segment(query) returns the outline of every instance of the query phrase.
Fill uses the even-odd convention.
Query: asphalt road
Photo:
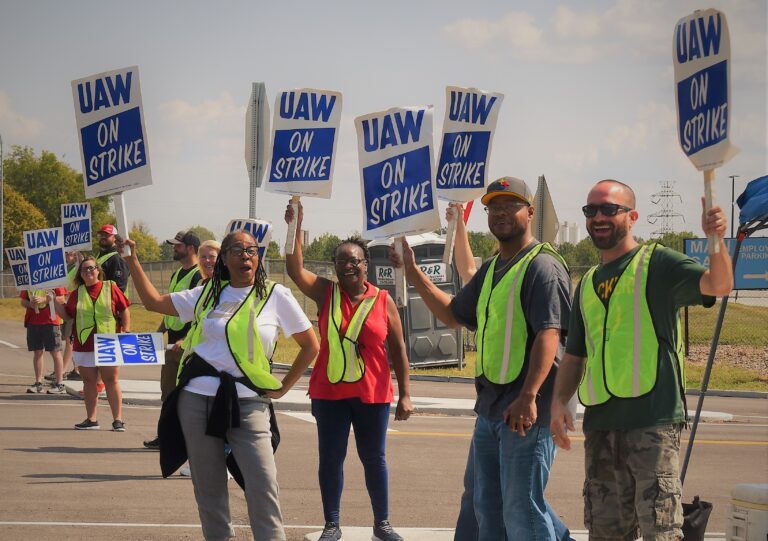
[[[69,397],[23,394],[32,380],[31,353],[7,345],[24,345],[23,329],[16,323],[0,322],[0,507],[0,540],[25,538],[48,539],[201,539],[191,480],[177,476],[163,480],[159,474],[158,454],[142,448],[141,442],[154,436],[158,407],[125,406],[126,433],[108,432],[109,410],[105,403],[99,407],[102,431],[74,431],[71,426],[84,418],[83,402]],[[430,527],[453,527],[457,513],[462,477],[474,418],[417,415],[407,422],[391,422],[388,443],[391,519],[395,526]],[[724,532],[731,488],[738,483],[768,483],[768,399],[706,397],[705,409],[733,413],[734,422],[700,425],[684,492],[685,501],[697,494],[716,505],[708,531]],[[279,413],[283,441],[277,455],[282,507],[289,540],[299,540],[323,523],[316,473],[317,468],[315,427],[307,413]],[[582,515],[583,452],[578,434],[575,449],[557,455],[548,489],[548,499],[572,529],[583,530]],[[372,517],[360,465],[352,442],[345,470],[345,489],[342,502],[342,524],[360,526],[371,525]],[[470,398],[474,392],[473,385],[413,381],[413,395]],[[234,523],[247,526],[245,502],[241,490],[230,481],[230,499]],[[150,379],[158,376],[158,368],[131,368],[122,373],[124,379]],[[252,539],[249,529],[237,528],[238,539]],[[689,407],[695,407],[694,399],[689,396]]]

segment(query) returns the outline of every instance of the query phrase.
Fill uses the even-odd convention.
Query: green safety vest
[[[329,382],[334,384],[340,382],[353,383],[361,380],[365,374],[365,364],[360,354],[357,340],[366,320],[378,298],[380,290],[374,286],[375,295],[365,297],[357,306],[343,334],[341,330],[343,324],[340,289],[337,283],[333,283],[330,302],[328,307],[327,330],[327,337],[329,348],[327,371]]]
[[[492,261],[484,279],[477,305],[477,317],[478,325],[476,335],[477,359],[475,372],[476,376],[484,375],[490,382],[497,384],[507,384],[516,380],[521,373],[525,358],[528,331],[521,300],[522,285],[529,265],[538,254],[543,251],[553,256],[567,269],[567,264],[549,243],[540,243],[530,250],[508,270],[494,287],[493,283],[494,271],[498,258],[498,254]]]
[[[256,388],[266,390],[276,390],[281,388],[282,384],[270,372],[270,365],[262,346],[256,320],[271,295],[275,284],[267,280],[266,296],[260,299],[256,297],[256,287],[252,288],[248,295],[230,318],[225,327],[226,340],[233,357],[238,367]],[[177,376],[177,381],[187,359],[193,351],[195,346],[202,341],[202,323],[213,308],[213,300],[203,307],[203,300],[212,286],[210,279],[206,284],[195,306],[195,318],[185,343],[185,348]],[[228,287],[228,283],[224,282],[223,287]]]
[[[102,283],[101,291],[94,302],[84,285],[80,285],[77,290],[77,299],[75,321],[77,335],[80,344],[84,344],[95,329],[97,333],[106,334],[116,333],[116,321],[112,309],[112,281],[106,280]]]
[[[585,371],[578,389],[579,399],[586,407],[602,404],[613,398],[636,398],[651,392],[655,386],[657,377],[659,344],[646,296],[650,259],[657,245],[653,243],[641,247],[621,274],[609,298],[607,308],[596,292],[593,283],[593,276],[597,267],[591,268],[583,277],[580,290],[579,305],[584,323],[587,357]],[[680,321],[678,316],[678,331],[675,349],[680,367],[681,380],[683,381],[682,344],[680,337]]]
[[[28,290],[28,300],[31,304],[31,298],[34,296],[43,297],[47,297],[48,290],[40,289],[38,290]],[[47,307],[47,303],[40,307],[36,307],[31,309],[40,311],[39,310]]]
[[[112,251],[112,252],[107,253],[97,258],[97,262],[100,267],[108,260],[112,257],[118,255],[116,251]]]
[[[192,279],[198,269],[197,264],[180,280],[178,280],[178,275],[182,269],[180,268],[174,272],[171,278],[169,289],[169,293],[178,292],[190,289]],[[163,320],[165,329],[177,331],[182,330],[185,324],[180,321],[178,317],[165,315]]]
[[[77,275],[80,266],[79,264],[75,264],[72,269],[67,272],[68,286],[67,290],[71,291],[75,289],[75,278]]]

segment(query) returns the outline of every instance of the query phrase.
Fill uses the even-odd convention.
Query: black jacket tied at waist
[[[204,376],[218,377],[220,382],[206,426],[206,435],[220,438],[225,441],[228,429],[240,427],[240,409],[236,383],[240,383],[263,396],[264,390],[258,388],[246,377],[237,378],[226,372],[220,372],[196,354],[193,353],[183,367],[176,389],[163,401],[158,427],[158,435],[160,443],[160,464],[163,477],[168,477],[180,468],[188,458],[185,442],[178,416],[178,401],[183,388],[194,378]],[[271,440],[274,453],[280,441],[280,435],[272,402],[269,402]],[[227,467],[240,486],[244,488],[244,480],[235,460],[234,452],[227,455]]]

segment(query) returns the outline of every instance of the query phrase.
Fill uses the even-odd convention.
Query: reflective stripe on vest
[[[107,253],[97,258],[97,262],[100,267],[108,260],[114,256],[118,255],[116,251],[112,251],[112,252]]]
[[[353,383],[361,380],[365,374],[365,364],[358,347],[358,337],[366,320],[377,300],[380,290],[374,287],[375,295],[365,297],[359,302],[342,335],[343,321],[341,306],[342,300],[339,285],[333,282],[328,312],[327,325],[327,336],[329,347],[327,374],[330,383]]]
[[[659,345],[646,297],[649,264],[656,244],[649,244],[641,247],[619,277],[609,298],[607,309],[595,290],[593,278],[597,266],[589,270],[584,276],[580,290],[579,305],[584,323],[587,351],[587,360],[584,374],[578,390],[580,400],[586,407],[604,403],[613,397],[622,398],[635,398],[649,393],[655,386],[658,367],[658,351]]]
[[[182,268],[177,269],[172,275],[169,287],[169,293],[178,292],[190,289],[192,279],[198,269],[197,264],[179,281],[177,281]],[[186,325],[180,321],[178,317],[165,315],[163,319],[165,328],[168,330],[180,331]]]
[[[567,265],[560,255],[547,243],[540,243],[533,248],[508,270],[494,287],[493,278],[498,256],[494,258],[485,276],[477,305],[477,315],[478,327],[476,335],[477,353],[475,376],[484,375],[490,382],[498,384],[506,384],[518,379],[524,363],[528,336],[527,325],[521,302],[522,285],[529,265],[538,254],[543,251],[553,256],[567,269]]]
[[[80,285],[77,290],[77,297],[75,323],[78,340],[80,344],[85,344],[95,328],[96,333],[109,334],[116,332],[116,321],[112,309],[112,281],[106,280],[102,282],[101,291],[94,302],[84,285]]]
[[[260,299],[256,298],[256,290],[254,286],[230,318],[225,327],[226,340],[230,351],[238,367],[257,389],[274,390],[281,388],[281,383],[270,372],[270,365],[263,348],[256,320],[271,295],[274,288],[275,283],[267,280],[265,297]],[[193,351],[195,346],[202,341],[202,323],[213,308],[213,300],[203,307],[203,302],[212,286],[212,281],[208,280],[195,307],[195,319],[188,334],[189,340],[185,342],[186,346],[177,376],[177,381],[186,360]],[[222,289],[228,287],[228,283],[224,282]]]

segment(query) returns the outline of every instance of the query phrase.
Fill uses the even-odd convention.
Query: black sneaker
[[[155,439],[149,440],[144,441],[143,444],[145,448],[153,450],[159,450],[160,446],[159,437],[156,437]]]
[[[99,430],[100,426],[98,421],[93,421],[89,419],[86,419],[82,422],[74,425],[74,428],[78,430]]]
[[[77,371],[74,370],[68,373],[67,373],[64,379],[70,381],[80,381],[83,379]]]
[[[55,381],[55,372],[51,372],[51,373],[44,375],[44,379],[48,381]]]
[[[112,426],[112,430],[116,432],[124,432],[126,431],[124,422],[121,420],[117,420],[117,419],[113,421]]]
[[[42,382],[35,382],[34,384],[27,388],[26,393],[32,394],[43,393],[44,391]]]
[[[335,541],[340,540],[342,536],[342,532],[338,523],[332,522],[326,522],[322,533],[318,540],[319,541]]]
[[[403,538],[393,530],[388,520],[382,520],[374,525],[373,530],[373,541],[403,541]]]
[[[47,394],[66,394],[66,390],[64,384],[52,384],[48,390],[47,389]]]

